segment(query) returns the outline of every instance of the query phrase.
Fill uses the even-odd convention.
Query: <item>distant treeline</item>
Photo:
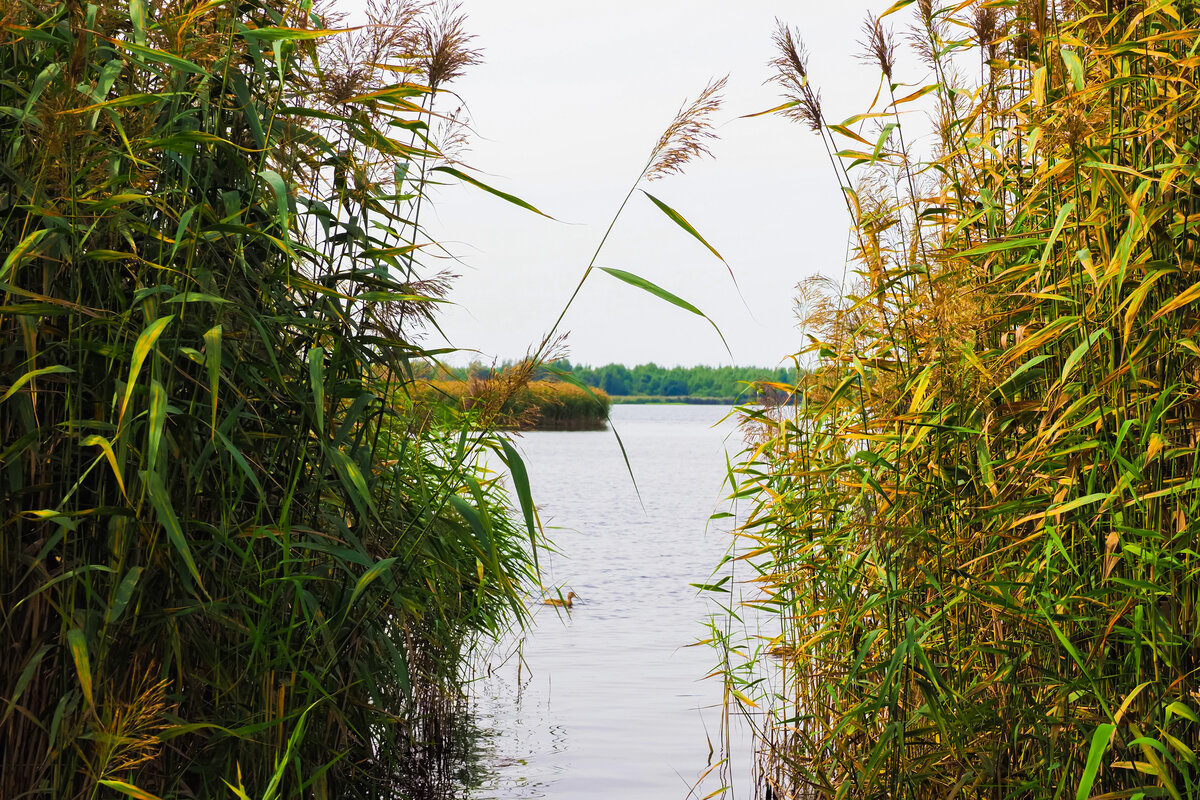
[[[663,367],[652,362],[631,367],[615,363],[599,367],[576,365],[565,359],[555,362],[542,370],[538,377],[547,380],[558,380],[557,373],[570,373],[586,385],[600,389],[614,398],[634,396],[659,399],[710,398],[740,402],[754,400],[758,394],[752,384],[762,381],[782,383],[793,382],[790,370],[784,367],[708,366],[684,367]],[[470,367],[454,368],[455,377],[465,380],[470,377],[485,378],[506,367],[489,367],[473,363]]]
[[[757,382],[787,382],[790,377],[788,368],[742,367],[737,366],[719,367],[704,366],[688,367],[663,367],[651,362],[630,368],[619,364],[610,364],[600,367],[572,366],[567,362],[560,362],[554,366],[561,368],[565,365],[578,379],[588,385],[602,389],[611,396],[636,396],[715,398],[749,400],[757,394],[753,385]]]

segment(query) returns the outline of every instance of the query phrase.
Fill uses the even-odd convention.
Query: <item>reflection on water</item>
[[[612,432],[533,432],[518,439],[543,520],[550,526],[559,554],[544,559],[545,583],[578,594],[573,611],[537,606],[534,627],[524,638],[502,642],[481,670],[473,690],[482,759],[490,766],[488,777],[466,795],[477,800],[509,798],[704,798],[730,778],[717,770],[699,779],[721,756],[721,685],[705,678],[715,664],[714,650],[687,645],[705,637],[704,621],[715,608],[689,584],[706,583],[727,546],[727,527],[708,526],[709,515],[724,508],[725,452],[741,449],[733,420],[721,421],[727,410],[718,406],[616,406],[612,414],[638,484],[636,491]],[[750,797],[749,745],[735,742],[732,781],[738,797]]]

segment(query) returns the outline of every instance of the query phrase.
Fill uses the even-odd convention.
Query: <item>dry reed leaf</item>
[[[1116,552],[1117,547],[1120,542],[1120,537],[1118,532],[1114,530],[1110,532],[1106,538],[1105,547],[1105,552],[1102,576],[1102,580],[1107,580],[1119,562],[1119,556]]]

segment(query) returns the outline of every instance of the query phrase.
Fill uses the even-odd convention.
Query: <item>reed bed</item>
[[[730,475],[749,512],[728,561],[758,586],[749,603],[778,621],[778,635],[742,638],[726,623],[713,625],[731,698],[763,721],[763,779],[771,797],[891,798],[1185,798],[1200,794],[1197,591],[1200,433],[1200,286],[1197,282],[1200,40],[1196,5],[1189,2],[970,2],[947,6],[899,2],[865,25],[864,50],[882,73],[881,93],[865,113],[838,124],[827,121],[798,31],[780,25],[774,63],[788,114],[823,138],[853,222],[854,259],[844,281],[811,281],[799,288],[808,341],[800,362],[816,367],[795,388],[796,406],[747,411],[751,447]],[[901,84],[893,28],[903,24],[923,83]],[[926,112],[935,142],[918,156],[915,109]]]
[[[414,394],[415,415],[424,413],[421,408],[431,402],[436,406],[450,405],[461,411],[466,424],[511,430],[602,430],[606,427],[611,400],[602,389],[587,388],[559,381],[542,380],[526,381],[513,392],[508,389],[504,374],[489,379],[473,378],[466,380],[437,380],[418,383]]]
[[[428,181],[464,176],[444,159],[430,130],[440,86],[479,59],[452,8],[403,3],[373,8],[378,25],[338,34],[307,2],[15,2],[0,4],[0,551],[0,798],[235,797],[371,798],[432,796],[452,768],[438,755],[460,716],[462,667],[473,643],[523,618],[523,587],[535,585],[538,528],[519,456],[491,431],[417,423],[405,414],[412,362],[432,356],[419,343],[448,277],[421,265],[420,206]],[[491,448],[513,467],[515,499],[475,464],[480,448]]]

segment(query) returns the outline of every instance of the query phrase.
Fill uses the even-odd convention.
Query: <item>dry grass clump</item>
[[[498,372],[487,378],[472,377],[465,381],[439,380],[424,382],[418,386],[417,404],[423,399],[438,402],[450,401],[473,420],[504,429],[527,430],[600,430],[605,428],[611,401],[603,390],[596,388],[585,389],[561,381],[514,379],[515,373],[510,369]]]

